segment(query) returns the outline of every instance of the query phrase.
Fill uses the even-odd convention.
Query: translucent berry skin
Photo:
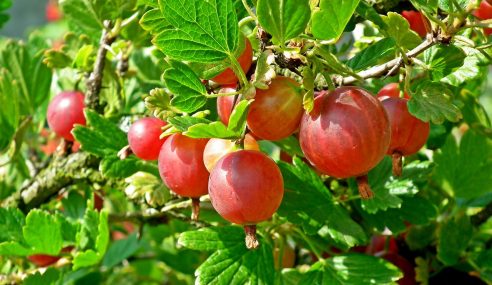
[[[235,96],[221,96],[217,98],[217,112],[220,119],[226,126],[228,125],[231,114],[233,109],[234,97]],[[221,93],[231,93],[236,91],[235,87],[224,87],[218,92]]]
[[[397,152],[405,156],[413,154],[420,150],[427,140],[430,130],[430,125],[428,122],[424,122],[410,114],[407,107],[408,100],[403,98],[391,98],[385,98],[381,101],[388,115],[391,127],[391,141],[388,149],[387,154],[391,154]]]
[[[203,152],[208,139],[196,139],[187,137],[181,134],[173,134],[163,143],[158,160],[158,166],[161,178],[171,191],[183,197],[197,198],[203,195],[207,194],[209,173],[205,167],[203,160]]]
[[[288,137],[298,129],[303,112],[302,101],[302,96],[298,90],[299,86],[297,82],[290,78],[280,76],[273,79],[267,90],[256,89],[255,101],[251,104],[247,120],[248,127],[255,136],[262,139],[276,141]]]
[[[128,132],[128,139],[129,145],[132,151],[135,155],[141,159],[146,160],[154,160],[158,159],[159,153],[163,143],[165,142],[165,138],[161,139],[159,138],[162,132],[162,127],[164,127],[167,123],[157,118],[147,117],[149,118],[143,118],[138,120],[132,124]]]
[[[475,9],[474,15],[478,18],[482,20],[485,20],[492,19],[492,4],[488,1],[482,0],[479,7],[476,11]],[[484,28],[484,32],[488,37],[488,35],[492,34],[492,28]]]
[[[380,98],[383,99],[387,97],[399,98],[400,96],[400,91],[398,83],[390,83],[381,88],[377,95],[379,99]],[[410,99],[410,97],[407,92],[404,92],[404,98],[409,99]]]
[[[248,39],[245,39],[245,47],[242,53],[237,59],[242,69],[246,74],[251,66],[253,57],[253,52],[251,44]],[[227,68],[221,73],[213,78],[211,80],[221,85],[235,84],[239,81],[237,77],[231,68]]]
[[[358,177],[365,174],[383,159],[390,142],[390,127],[388,117],[381,103],[367,91],[358,87],[341,87],[333,91],[321,94],[315,98],[313,111],[303,116],[300,129],[300,145],[307,159],[322,173],[338,178]]]
[[[219,160],[210,175],[209,186],[209,193],[212,204],[216,211],[225,219],[235,224],[250,225],[258,223],[269,219],[273,215],[280,205],[284,192],[282,175],[278,167],[272,159],[260,152],[252,150],[240,150],[226,155]]]
[[[69,141],[74,141],[74,138],[71,132],[75,124],[83,125],[87,124],[85,118],[83,111],[84,107],[84,94],[77,91],[65,91],[55,96],[48,106],[47,119],[50,129],[60,136]]]
[[[220,158],[229,153],[235,151],[239,150],[239,146],[234,143],[233,141],[224,139],[212,138],[207,143],[204,151],[203,160],[206,168],[210,172]],[[257,142],[250,134],[246,134],[244,141],[244,149],[249,150],[253,150],[260,151],[259,146]]]
[[[423,14],[418,11],[408,10],[406,11],[402,11],[401,15],[409,22],[410,28],[410,29],[414,31],[421,37],[425,37],[427,33],[424,22]]]

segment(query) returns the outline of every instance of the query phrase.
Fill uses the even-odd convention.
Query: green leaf
[[[87,122],[87,126],[76,126],[72,132],[76,140],[80,142],[82,149],[97,156],[103,157],[109,154],[113,154],[117,152],[122,148],[127,145],[127,136],[117,125],[93,111],[89,109],[85,109],[85,115]]]
[[[440,0],[410,0],[410,1],[415,8],[419,11],[423,11],[423,12],[431,15],[435,15],[437,11],[438,7],[438,1],[442,1]],[[462,0],[457,0],[460,1]]]
[[[398,196],[405,195],[414,195],[418,190],[410,179],[395,179],[391,177],[392,163],[390,157],[386,156],[377,166],[368,173],[368,178],[370,186],[375,195],[373,199],[365,200],[361,200],[362,208],[369,213],[375,213],[380,210],[386,210],[390,208],[399,208],[402,203],[402,199]],[[357,191],[357,185],[354,179],[350,179],[350,187],[355,191]]]
[[[451,90],[446,85],[432,82],[424,82],[418,86],[416,92],[412,94],[412,96],[408,103],[408,108],[411,114],[420,119],[426,122],[431,121],[436,124],[440,124],[444,122],[445,119],[454,122],[458,121],[462,116],[460,110],[451,102],[452,94]]]
[[[19,92],[20,94],[19,86],[13,78],[12,74],[7,70],[2,68],[0,71],[0,106],[9,106],[9,108],[4,108],[0,114],[0,127],[2,130],[2,134],[0,137],[0,153],[6,150],[14,137],[17,128],[19,124],[20,119],[19,100]]]
[[[369,46],[357,54],[347,62],[348,67],[352,68],[353,70],[358,71],[365,69],[378,63],[382,59],[388,56],[395,54],[395,40],[391,38],[385,38]]]
[[[207,98],[207,90],[198,77],[190,67],[183,63],[175,61],[171,61],[172,68],[166,70],[163,76],[166,85],[174,95],[173,99],[171,101],[171,105],[183,112],[193,112],[205,105]]]
[[[464,104],[463,103],[462,109],[463,117],[466,123],[480,134],[492,138],[492,125],[485,108],[481,105],[478,99],[476,98],[465,89],[460,92],[461,98]]]
[[[460,215],[450,219],[441,224],[440,230],[438,234],[437,257],[446,265],[450,266],[459,262],[460,257],[465,249],[466,249],[473,233],[473,229],[468,216],[464,215]]]
[[[258,0],[256,7],[258,20],[260,24],[266,31],[272,35],[274,42],[283,45],[287,41],[297,36],[303,32],[309,22],[311,10],[310,9],[309,0]]]
[[[469,4],[470,0],[438,0],[438,4],[440,9],[449,13],[456,11],[458,11],[457,7],[456,7],[455,3],[459,5],[459,6],[463,11],[466,10],[467,5]],[[433,0],[434,2],[437,0]]]
[[[8,41],[1,50],[0,55],[0,66],[8,67],[8,70],[18,87],[18,92],[17,96],[19,101],[19,109],[20,115],[32,115],[36,113],[35,111],[48,100],[52,77],[52,71],[42,62],[43,56],[38,50],[32,50],[27,46],[21,42]],[[45,120],[43,114],[39,120]]]
[[[23,239],[22,227],[24,226],[25,222],[25,217],[23,213],[19,209],[15,208],[0,208],[0,242],[11,241],[22,241]]]
[[[441,79],[441,82],[447,83],[454,86],[458,86],[465,82],[469,82],[474,79],[478,78],[482,75],[484,71],[483,69],[489,62],[488,58],[482,53],[478,50],[473,48],[467,47],[460,47],[466,55],[463,65],[461,66],[452,73]]]
[[[159,177],[158,167],[153,163],[141,160],[136,157],[132,156],[126,158],[121,160],[116,153],[110,155],[106,155],[101,162],[101,171],[105,176],[115,178],[125,178],[130,176],[140,171],[147,172]]]
[[[234,52],[238,45],[239,34],[236,15],[232,1],[228,0],[211,0],[207,1],[199,0],[180,1],[170,0],[159,0],[160,9],[164,17],[170,24],[172,28],[166,29],[157,35],[153,41],[155,45],[171,58],[182,61],[190,61],[207,63],[219,61],[226,58]]]
[[[408,21],[404,17],[397,13],[393,12],[389,12],[386,16],[382,16],[388,28],[384,31],[388,34],[388,36],[394,39],[396,43],[396,45],[402,48],[410,49],[415,47],[421,43],[421,39],[415,32],[411,30]]]
[[[466,56],[462,49],[454,45],[450,45],[444,46],[438,45],[440,46],[434,46],[424,52],[424,62],[426,63],[428,70],[430,70],[431,77],[433,81],[438,81],[450,74],[456,70],[463,65]]]
[[[23,233],[25,241],[31,246],[33,252],[51,255],[58,255],[62,247],[62,236],[59,222],[54,216],[40,210],[35,209],[35,210],[30,211],[26,218],[25,226],[23,228]]]
[[[269,244],[264,240],[260,238],[260,247],[256,250],[248,250],[244,243],[244,232],[240,227],[217,227],[201,229],[196,231],[182,233],[179,239],[179,243],[192,249],[209,251],[216,250],[195,272],[200,284],[273,284],[274,279],[273,258],[273,251]]]
[[[365,19],[370,21],[377,25],[378,26],[380,30],[384,30],[388,29],[386,24],[383,20],[381,16],[375,9],[375,8],[365,1],[360,1],[359,4],[356,9],[357,14],[358,14]]]
[[[330,50],[329,46],[323,45],[319,45],[321,46],[317,46],[316,52],[325,60],[325,64],[330,68],[336,73],[342,75],[347,75],[352,76],[356,78],[360,78],[360,76],[356,73],[349,67],[340,61],[337,56],[330,52]]]
[[[315,37],[319,39],[338,39],[341,35],[359,3],[359,0],[320,0],[319,10],[314,11],[311,24],[312,32]]]
[[[286,138],[281,140],[275,141],[273,143],[289,154],[291,156],[293,156],[304,157],[304,153],[303,153],[299,143],[298,139],[292,136],[290,136]]]
[[[379,258],[367,255],[359,254],[346,254],[333,257],[323,262],[321,261],[314,264],[309,271],[304,274],[300,284],[338,284],[342,285],[375,284],[393,284],[403,276],[403,275],[397,267],[389,262]]]
[[[128,238],[116,241],[111,245],[106,253],[105,257],[104,257],[102,265],[107,268],[111,268],[132,255],[140,248],[140,243],[137,238],[136,234],[131,234]]]
[[[316,173],[298,158],[294,158],[293,165],[282,162],[278,163],[284,179],[284,186],[285,190],[283,199],[280,208],[277,210],[279,215],[285,217],[291,222],[302,226],[307,234],[315,234],[322,226],[327,225],[330,237],[336,241],[349,247],[359,244],[364,244],[367,238],[360,225],[353,221],[348,212],[340,205],[335,202],[331,194]]]
[[[76,253],[73,260],[74,270],[84,267],[92,266],[97,264],[101,261],[105,254],[109,243],[109,237],[108,216],[107,212],[103,211],[99,215],[95,210],[87,209],[82,226],[82,230],[78,235],[79,246],[83,248],[91,247],[92,248],[85,251],[80,251]],[[93,243],[90,244],[86,241],[89,237]]]
[[[77,270],[80,268],[92,266],[98,264],[100,260],[100,255],[99,257],[98,253],[93,250],[86,250],[88,251],[78,252],[76,253],[72,262],[73,264],[73,270]]]
[[[302,86],[304,90],[303,101],[303,107],[306,112],[309,113],[311,112],[314,106],[314,93],[315,75],[312,69],[308,67],[305,67],[302,72],[303,78]]]
[[[97,12],[99,11],[97,6],[96,1],[88,0],[60,0],[59,2],[61,10],[68,21],[71,30],[88,35],[92,38],[93,42],[96,42],[99,38],[103,29],[102,20]]]
[[[470,199],[475,198],[492,191],[492,177],[490,174],[492,170],[492,141],[469,130],[464,135],[458,144],[453,135],[449,135],[443,148],[434,154],[434,160],[436,166],[433,178],[446,190],[458,197]]]
[[[377,213],[371,214],[367,213],[366,211],[360,210],[360,212],[366,222],[372,227],[376,227],[380,232],[387,228],[394,234],[402,232],[406,230],[406,222],[417,225],[423,225],[435,218],[437,214],[437,210],[436,206],[427,200],[418,196],[410,197],[401,196],[402,203],[400,208],[391,208],[385,211],[378,211]]]
[[[187,131],[182,134],[192,138],[213,138],[232,139],[236,138],[241,135],[231,131],[221,122],[214,122],[207,124],[197,124],[189,127]]]
[[[29,275],[23,280],[22,284],[27,285],[37,285],[41,284],[46,285],[54,285],[59,284],[61,275],[60,271],[54,268],[50,267],[46,269],[46,271],[42,273],[38,271],[38,272]]]
[[[62,199],[63,211],[66,216],[73,220],[82,219],[85,213],[86,207],[86,199],[82,195],[77,192],[73,191],[71,191],[66,198]]]
[[[165,19],[161,12],[159,8],[155,8],[148,11],[144,14],[140,20],[140,24],[144,30],[151,32],[153,34],[157,34],[161,32],[165,29],[169,27],[170,25]]]
[[[235,226],[223,226],[219,227],[213,227],[205,228],[194,231],[190,231],[180,234],[178,243],[188,248],[201,251],[211,251],[224,249],[238,246],[239,245],[243,245],[244,241],[244,232],[242,228]]]
[[[210,121],[204,118],[199,117],[185,116],[174,116],[176,117],[171,117],[167,118],[167,122],[170,124],[180,132],[184,132],[188,130],[191,126],[199,124],[206,124],[210,123]]]
[[[246,121],[248,113],[249,108],[253,100],[242,100],[235,106],[230,116],[229,122],[227,128],[228,130],[237,134],[240,136],[243,133],[246,126]]]

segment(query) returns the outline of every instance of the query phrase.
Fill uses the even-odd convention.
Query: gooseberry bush
[[[487,1],[471,0],[111,0],[60,0],[47,3],[47,25],[31,30],[25,40],[0,39],[0,279],[4,284],[492,284],[492,126],[488,115],[492,114],[492,90],[487,83],[492,56],[492,7]],[[9,1],[0,6],[0,24],[7,22]]]

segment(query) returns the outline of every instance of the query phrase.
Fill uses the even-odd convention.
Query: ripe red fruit
[[[255,101],[251,104],[248,115],[247,122],[249,128],[254,135],[262,139],[271,140],[279,140],[287,137],[297,130],[303,113],[302,100],[302,96],[298,90],[299,84],[291,78],[279,76],[273,79],[268,89],[264,90],[258,89],[256,92]]]
[[[430,132],[430,125],[428,122],[424,122],[410,114],[407,107],[407,99],[401,98],[388,98],[380,99],[388,115],[391,127],[391,141],[387,153],[393,157],[393,172],[395,176],[401,176],[402,168],[402,157],[416,153],[426,142]]]
[[[239,150],[239,146],[234,143],[233,141],[224,139],[213,138],[208,141],[204,150],[203,159],[206,168],[210,172],[220,158],[221,158],[228,153]],[[257,142],[250,134],[246,134],[244,141],[244,149],[249,150],[255,150],[260,151],[259,146]]]
[[[397,253],[398,253],[398,247],[395,239],[391,236],[378,235],[374,235],[371,239],[370,243],[367,247],[365,251],[365,253],[372,255],[384,252]]]
[[[192,198],[193,204],[193,209],[192,218],[198,220],[199,201],[199,197],[208,193],[208,183],[209,173],[205,167],[203,160],[203,152],[208,139],[196,139],[187,137],[181,134],[172,134],[163,144],[158,157],[158,165],[161,178],[169,188],[172,191],[180,196]]]
[[[424,16],[418,11],[414,11],[411,10],[407,11],[402,11],[401,15],[409,22],[410,28],[412,30],[416,32],[421,37],[425,37],[427,33],[425,23]]]
[[[373,195],[367,182],[367,172],[378,164],[384,157],[390,142],[390,127],[388,117],[381,103],[367,91],[358,87],[341,87],[333,91],[322,93],[314,99],[314,108],[310,114],[305,114],[301,122],[300,135],[300,145],[307,159],[322,173],[338,178],[356,177],[361,197],[365,199],[369,198]]]
[[[212,204],[216,211],[225,219],[233,223],[245,225],[246,237],[246,245],[249,249],[258,247],[258,243],[255,237],[256,228],[255,224],[269,219],[279,207],[284,193],[282,175],[278,167],[273,160],[261,152],[250,150],[240,150],[226,155],[219,160],[210,175],[209,186],[209,193]]]
[[[243,51],[241,55],[237,59],[243,71],[246,73],[250,68],[252,63],[253,53],[251,44],[247,38],[245,38],[245,46]],[[231,68],[227,68],[221,73],[213,78],[211,80],[221,85],[235,84],[239,80]]]
[[[221,96],[217,98],[217,112],[220,119],[227,127],[233,108],[234,100],[234,96]],[[219,93],[231,93],[236,91],[235,87],[225,87],[220,89]]]
[[[415,271],[414,267],[408,260],[401,256],[395,253],[390,252],[386,252],[380,256],[390,262],[396,266],[402,271],[404,275],[402,279],[398,280],[398,284],[401,285],[416,285],[417,283],[415,279]]]
[[[399,84],[397,83],[390,83],[381,88],[377,95],[379,99],[380,98],[383,99],[387,97],[399,98],[400,96],[400,91]],[[410,97],[407,92],[404,92],[404,98],[409,99],[410,99]]]
[[[155,160],[158,158],[160,149],[166,138],[161,139],[159,138],[162,132],[162,127],[164,127],[167,123],[157,118],[148,117],[140,119],[132,124],[128,132],[128,139],[129,145],[133,153],[138,157],[144,160]]]
[[[289,244],[285,244],[283,247],[282,255],[280,258],[280,249],[279,247],[275,247],[273,252],[274,264],[275,268],[277,269],[288,268],[292,268],[295,266],[296,254],[294,248],[292,248]],[[281,257],[281,261],[280,263],[280,259]]]
[[[99,212],[101,211],[104,205],[103,194],[100,192],[94,192],[94,209],[98,211]]]
[[[59,256],[54,256],[42,254],[36,254],[27,257],[29,261],[30,261],[34,264],[39,267],[46,267],[53,264],[57,262],[60,258]]]
[[[492,3],[489,2],[485,0],[482,0],[479,7],[476,11],[475,9],[474,15],[481,20],[485,20],[492,19]],[[490,28],[484,28],[484,32],[487,36],[491,34],[492,34],[492,29]]]
[[[47,114],[47,120],[50,127],[55,133],[69,141],[74,141],[74,138],[71,132],[75,124],[85,125],[86,121],[83,111],[84,107],[84,94],[78,91],[66,91],[59,94],[49,103]]]
[[[54,22],[60,20],[62,16],[62,14],[58,5],[56,1],[49,1],[46,6],[45,14],[47,22]]]

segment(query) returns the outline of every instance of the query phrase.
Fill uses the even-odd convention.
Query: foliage
[[[1,280],[10,283],[39,284],[323,284],[396,284],[404,275],[400,266],[384,258],[391,239],[397,239],[401,254],[410,262],[421,284],[428,284],[445,269],[492,284],[492,127],[489,116],[492,112],[491,88],[486,84],[492,52],[487,30],[492,25],[472,15],[479,4],[471,0],[409,1],[330,0],[131,0],[59,0],[62,21],[45,25],[24,40],[0,39],[0,179],[0,246]],[[240,143],[248,129],[248,113],[255,101],[256,90],[266,89],[274,76],[289,76],[297,81],[305,112],[312,111],[317,93],[343,85],[358,85],[374,93],[388,83],[395,82],[410,95],[407,108],[412,115],[432,125],[428,142],[418,153],[404,158],[403,177],[391,175],[392,162],[389,155],[367,174],[375,197],[369,201],[360,199],[355,179],[338,179],[321,174],[305,159],[296,134],[278,141],[259,140],[260,150],[275,160],[282,174],[285,192],[280,206],[272,218],[257,225],[260,248],[251,251],[244,246],[244,230],[223,220],[214,210],[208,195],[201,198],[200,221],[190,221],[190,200],[175,195],[161,182],[157,161],[144,161],[128,152],[127,130],[132,122],[144,116],[156,116],[168,123],[161,136],[180,133],[193,138],[223,138]],[[61,91],[75,89],[94,95],[103,109],[87,107],[84,111],[87,124],[74,126],[74,147],[47,130],[46,111],[51,98]],[[422,39],[400,13],[409,7],[423,12],[429,34]],[[220,86],[210,79],[229,67],[239,79],[232,94],[219,94]],[[227,125],[218,118],[216,97],[231,95],[236,103]],[[242,71],[238,58],[244,49],[244,37],[252,43],[254,55],[251,70]],[[36,270],[28,258],[38,254],[62,257],[46,270]],[[0,27],[7,21],[11,1],[0,2]],[[369,251],[375,237],[383,234],[387,243],[379,252]],[[280,267],[289,247],[294,249],[294,265]],[[59,169],[55,165],[80,165],[85,166]],[[92,86],[99,80],[99,89],[94,94]],[[82,162],[76,152],[87,154]]]

